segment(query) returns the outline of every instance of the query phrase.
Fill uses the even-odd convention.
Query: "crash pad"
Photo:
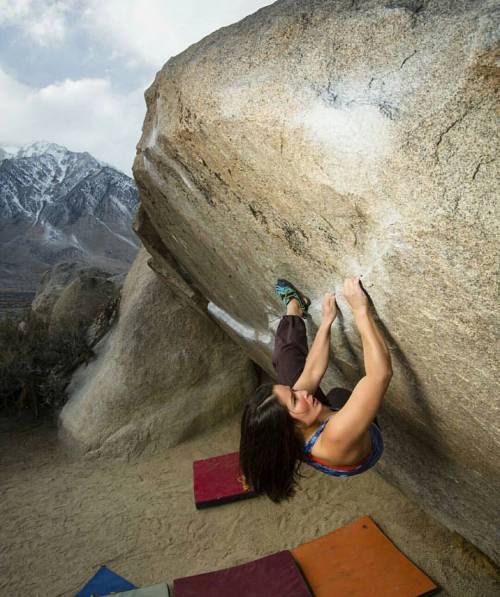
[[[103,564],[96,573],[74,597],[90,597],[91,595],[100,596],[106,596],[113,592],[124,591],[137,588],[137,587],[125,579],[121,577],[105,566]]]
[[[245,483],[239,464],[239,452],[235,452],[202,460],[194,461],[193,466],[193,474],[194,496],[196,508],[200,509],[254,497],[255,495]]]
[[[151,586],[113,594],[113,597],[170,597],[170,592],[167,583],[162,583]]]
[[[365,597],[369,595],[389,597],[414,597],[434,594],[439,588],[405,556],[396,547],[377,526],[369,516],[364,516],[349,524],[292,550],[292,554],[306,579],[315,597],[330,597],[334,595],[354,597]]]
[[[173,589],[175,597],[257,597],[267,595],[275,597],[312,597],[310,592],[290,552],[286,550],[244,564],[216,571],[178,579],[174,580]]]

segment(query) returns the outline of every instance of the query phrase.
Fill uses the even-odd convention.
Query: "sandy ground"
[[[69,456],[59,444],[55,427],[47,423],[24,431],[3,429],[0,435],[0,478],[2,497],[0,504],[0,596],[5,597],[72,597],[101,564],[105,564],[137,585],[143,586],[242,563],[284,549],[288,549],[333,530],[367,513],[406,555],[444,589],[439,595],[478,597],[500,595],[499,573],[489,560],[458,535],[447,530],[373,471],[348,479],[333,479],[310,469],[296,498],[284,505],[275,505],[264,497],[200,511],[195,510],[192,489],[192,461],[236,450],[238,445],[238,417],[234,417],[219,427],[167,451],[129,461],[115,460],[86,461]]]

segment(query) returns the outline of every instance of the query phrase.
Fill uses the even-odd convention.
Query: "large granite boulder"
[[[74,262],[63,262],[53,266],[45,271],[42,276],[34,298],[31,305],[31,311],[48,324],[49,323],[53,308],[55,303],[63,291],[78,275],[82,268],[81,264]]]
[[[156,271],[178,272],[186,286],[210,301],[210,312],[270,374],[273,331],[281,307],[272,290],[276,277],[288,277],[317,300],[312,311],[311,332],[318,322],[319,302],[325,291],[340,289],[344,277],[363,273],[391,348],[395,374],[381,414],[387,451],[377,469],[450,527],[466,537],[498,561],[500,556],[492,518],[499,505],[498,441],[500,437],[496,369],[497,285],[494,240],[498,238],[494,155],[498,148],[495,112],[498,69],[494,58],[498,39],[494,2],[384,0],[344,1],[278,1],[233,25],[218,30],[167,62],[146,93],[147,112],[133,170],[142,201],[135,229],[153,256]],[[362,373],[361,345],[348,308],[339,296],[342,315],[336,324],[328,383],[355,383]]]
[[[93,266],[86,266],[73,262],[65,262],[56,265],[45,271],[41,279],[40,284],[31,306],[32,312],[46,323],[51,334],[62,330],[75,328],[80,324],[87,327],[109,304],[118,299],[125,274],[111,274]]]
[[[80,325],[86,328],[104,311],[109,304],[114,302],[119,298],[120,288],[110,278],[109,274],[97,271],[95,272],[81,272],[63,291],[55,303],[51,315],[49,333],[56,333],[61,330]]]
[[[71,446],[88,455],[128,455],[172,446],[193,434],[209,427],[236,411],[256,387],[257,379],[255,367],[240,348],[204,313],[174,294],[164,279],[147,266],[149,256],[145,249],[141,249],[123,285],[118,320],[112,329],[94,348],[96,358],[76,371],[67,389],[69,400],[60,414],[61,437]]]

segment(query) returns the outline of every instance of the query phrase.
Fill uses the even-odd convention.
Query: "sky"
[[[42,140],[57,143],[73,151],[85,151],[131,175],[131,167],[145,114],[144,92],[166,61],[217,29],[238,21],[273,2],[267,0],[0,0],[0,146],[14,152],[18,147]]]

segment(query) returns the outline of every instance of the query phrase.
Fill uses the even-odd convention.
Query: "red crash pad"
[[[292,554],[306,579],[315,597],[347,596],[352,597],[380,596],[387,597],[418,597],[434,594],[439,588],[409,560],[405,557],[368,516],[364,516],[341,528],[292,550]]]
[[[248,563],[217,571],[174,580],[173,591],[175,597],[261,597],[265,596],[274,597],[312,597],[310,592],[290,552],[285,550]]]
[[[196,508],[200,509],[227,503],[256,496],[245,483],[239,464],[239,452],[233,453],[193,462],[194,495]]]

